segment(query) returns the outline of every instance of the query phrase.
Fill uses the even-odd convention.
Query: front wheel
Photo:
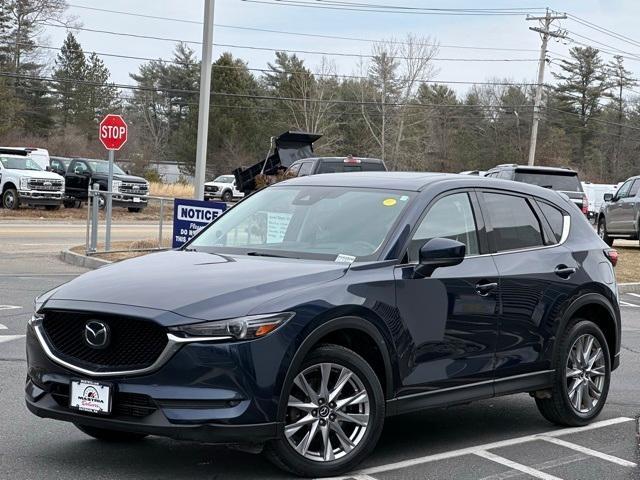
[[[19,208],[20,202],[18,194],[16,189],[10,188],[3,193],[2,197],[2,201],[4,208],[11,210],[15,210]]]
[[[55,211],[60,210],[61,206],[59,205],[46,205],[45,208],[45,210],[50,211]]]
[[[600,218],[600,219],[598,223],[598,234],[603,241],[609,246],[611,247],[613,245],[614,239],[609,236],[608,233],[606,226],[606,221],[604,217]]]
[[[327,345],[318,348],[311,352],[300,367],[288,391],[283,392],[282,402],[286,402],[284,426],[280,439],[270,442],[266,447],[265,452],[272,462],[281,468],[300,476],[311,477],[335,476],[351,470],[374,449],[382,430],[385,413],[384,396],[380,382],[371,366],[356,353],[341,346]]]
[[[221,197],[222,201],[223,201],[227,203],[231,202],[233,199],[233,195],[231,191],[227,190],[223,192]]]
[[[552,390],[550,398],[536,398],[537,407],[543,416],[553,423],[566,426],[584,426],[598,416],[605,404],[609,388],[611,372],[611,363],[608,344],[601,330],[591,321],[576,318],[560,341],[559,349],[554,362],[555,371]]]
[[[128,207],[128,211],[131,213],[138,213],[142,211],[142,208],[134,207]]]
[[[99,440],[111,442],[129,442],[141,440],[147,436],[146,434],[142,434],[129,432],[120,431],[105,429],[90,426],[75,424],[78,429],[87,435]]]

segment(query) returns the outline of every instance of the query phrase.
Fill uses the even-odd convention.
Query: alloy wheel
[[[597,405],[602,394],[605,382],[606,368],[604,352],[597,338],[590,334],[584,334],[577,338],[570,349],[566,367],[566,381],[567,391],[571,404],[576,411],[582,414],[586,414],[592,411]]]
[[[16,199],[12,191],[8,190],[5,194],[4,199],[5,207],[8,209],[12,209],[14,208]]]
[[[598,233],[601,239],[604,239],[606,234],[604,221],[603,223],[602,220],[599,224],[598,229]]]
[[[285,426],[285,436],[289,444],[297,453],[310,460],[320,462],[330,462],[344,457],[352,452],[362,441],[369,425],[370,399],[362,381],[354,372],[344,366],[332,363],[320,363],[307,368],[296,376],[289,396]]]

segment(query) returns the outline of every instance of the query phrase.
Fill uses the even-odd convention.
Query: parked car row
[[[109,165],[107,161],[78,158],[49,157],[47,150],[23,148],[0,148],[0,190],[2,194],[2,207],[9,209],[17,209],[20,205],[43,206],[49,210],[57,210],[63,205],[68,208],[77,207],[87,200],[89,185],[98,185],[100,190],[108,192],[108,171]],[[127,208],[132,212],[139,212],[147,206],[147,198],[149,191],[149,183],[143,178],[130,175],[114,164],[113,189],[113,206]],[[99,195],[99,208],[104,208],[106,201],[106,195]]]

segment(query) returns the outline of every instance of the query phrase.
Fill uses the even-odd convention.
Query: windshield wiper
[[[288,256],[269,253],[254,251],[250,251],[252,252],[247,252],[246,255],[251,256],[267,257],[278,258],[297,258],[295,257],[290,257]]]

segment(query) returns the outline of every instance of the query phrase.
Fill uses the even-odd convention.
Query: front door
[[[633,216],[633,204],[628,200],[632,200],[629,197],[634,180],[628,180],[618,190],[608,208],[607,229],[612,233],[627,233],[630,229],[628,228],[629,218]]]
[[[403,382],[399,396],[417,393],[428,394],[442,392],[476,383],[482,384],[488,397],[492,392],[494,356],[497,337],[498,289],[498,273],[491,256],[482,255],[485,243],[481,217],[473,206],[476,202],[474,192],[459,191],[439,198],[429,207],[412,238],[407,254],[408,263],[395,269],[397,304],[401,319],[408,334],[409,347],[402,350],[406,352],[400,366]],[[420,247],[430,239],[443,237],[460,241],[467,246],[466,259],[457,266],[436,269],[429,278],[416,278],[414,274]]]

